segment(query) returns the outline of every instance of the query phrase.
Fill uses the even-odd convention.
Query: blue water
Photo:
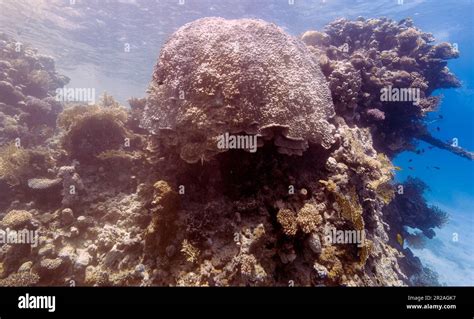
[[[297,35],[309,29],[319,29],[336,18],[377,17],[383,16],[397,20],[412,16],[416,25],[425,31],[433,33],[437,40],[457,43],[461,56],[458,60],[450,61],[449,67],[463,83],[463,88],[436,92],[445,96],[439,110],[429,116],[434,122],[440,113],[444,118],[429,125],[433,135],[443,140],[457,138],[461,147],[474,151],[473,109],[474,83],[473,43],[474,35],[474,5],[472,0],[405,0],[401,6],[397,0],[294,0],[294,4],[289,4],[289,0],[185,0],[182,6],[178,0],[141,0],[97,1],[75,0],[74,5],[68,0],[0,0],[0,29],[23,41],[30,43],[56,58],[58,70],[72,78],[71,87],[94,87],[99,91],[106,91],[125,103],[130,96],[144,96],[159,49],[169,35],[184,23],[206,16],[219,16],[227,18],[259,18],[276,23],[292,34]],[[414,251],[424,263],[438,272],[442,283],[449,285],[474,285],[474,220],[474,163],[438,149],[430,150],[420,142],[419,148],[423,148],[427,151],[422,155],[406,152],[395,158],[395,164],[404,169],[397,174],[397,181],[402,181],[409,175],[420,177],[431,189],[426,195],[430,203],[436,205],[450,213],[450,221],[445,227],[437,231],[437,236],[423,249]],[[130,48],[129,53],[123,50],[127,44]],[[453,241],[453,234],[458,236],[459,241]]]

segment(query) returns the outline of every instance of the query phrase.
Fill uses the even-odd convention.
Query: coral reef
[[[98,105],[56,105],[51,99],[51,90],[65,83],[54,71],[54,63],[29,51],[12,52],[13,40],[2,37],[0,60],[0,100],[0,200],[0,226],[38,231],[38,245],[3,244],[0,250],[0,285],[253,286],[332,286],[431,285],[437,277],[403,246],[403,240],[412,240],[402,226],[417,227],[430,237],[434,227],[440,227],[446,216],[425,204],[421,183],[411,180],[405,185],[405,195],[398,194],[392,184],[395,168],[388,157],[405,149],[422,126],[423,114],[436,105],[429,96],[435,88],[458,85],[445,66],[445,60],[456,55],[448,45],[432,45],[430,36],[412,27],[409,19],[399,24],[381,19],[351,21],[341,20],[329,25],[325,32],[309,31],[299,41],[274,25],[259,20],[207,18],[182,26],[166,43],[157,62],[147,98],[129,100],[131,108],[125,108],[105,93]],[[422,90],[421,101],[417,107],[392,107],[378,98],[383,85],[416,85]],[[258,151],[217,148],[217,137],[225,133],[249,135],[258,137]],[[26,138],[34,125],[57,129],[20,148],[13,144],[15,137]],[[45,66],[34,70],[21,60],[29,55]],[[8,74],[16,72],[24,64],[19,79]]]
[[[64,87],[70,80],[66,77],[58,74],[55,70],[54,60],[50,56],[39,55],[36,50],[23,43],[18,42],[4,34],[0,32],[0,145],[4,145],[13,139],[20,138],[23,147],[27,147],[42,144],[45,140],[53,135],[53,130],[56,125],[56,119],[62,108],[61,104],[55,99],[56,89]]]
[[[379,151],[391,156],[413,148],[414,139],[422,139],[428,142],[438,140],[427,138],[428,134],[423,120],[427,113],[436,110],[439,103],[439,96],[431,96],[435,89],[459,87],[461,82],[447,69],[447,60],[459,57],[459,52],[449,43],[434,44],[434,38],[431,34],[423,32],[414,26],[412,19],[405,19],[399,22],[384,18],[378,19],[369,19],[359,18],[355,21],[340,19],[328,24],[323,32],[315,31],[308,31],[301,37],[318,59],[322,69],[329,83],[337,115],[343,116],[349,124],[370,128],[374,137],[375,148]],[[384,99],[384,93],[390,93],[398,94],[392,99]],[[472,154],[457,151],[457,154],[473,159]],[[446,145],[445,149],[454,150]],[[447,144],[442,142],[436,146]]]

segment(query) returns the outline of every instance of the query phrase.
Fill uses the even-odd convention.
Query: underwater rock
[[[0,90],[1,102],[11,105],[15,105],[20,101],[24,100],[25,96],[10,83],[5,81],[0,81]]]
[[[74,221],[74,217],[72,209],[68,208],[66,208],[62,210],[60,214],[60,221],[62,226],[67,226],[71,225]]]
[[[3,271],[1,272],[2,277],[8,275],[17,270],[22,263],[27,260],[31,257],[31,245],[25,244],[11,243],[13,244],[5,244],[0,247],[0,264]]]
[[[30,272],[31,268],[32,270],[33,262],[31,261],[29,261],[24,263],[19,267],[18,272],[18,273],[25,272]]]
[[[79,249],[77,252],[77,257],[75,260],[74,267],[77,269],[85,269],[90,263],[92,258],[88,251],[85,249]]]
[[[334,126],[328,122],[335,115],[327,83],[317,63],[303,43],[289,35],[275,25],[259,20],[244,19],[240,20],[227,20],[220,18],[204,18],[185,25],[173,34],[162,49],[153,76],[141,124],[145,128],[161,137],[169,145],[173,145],[184,160],[190,163],[210,159],[213,155],[226,150],[218,148],[218,138],[224,133],[257,135],[264,140],[273,139],[279,151],[285,154],[300,154],[308,148],[308,143],[314,143],[329,148],[334,142],[333,132]]]
[[[321,240],[320,239],[318,235],[319,234],[313,233],[308,237],[308,244],[311,250],[316,254],[320,254],[322,250]]]
[[[46,257],[46,258],[50,257],[54,257],[55,253],[55,247],[53,244],[49,243],[47,243],[47,244],[40,248],[38,252],[38,256],[41,257]]]

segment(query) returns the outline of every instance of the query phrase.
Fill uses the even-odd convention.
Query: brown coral
[[[89,162],[94,161],[98,155],[108,150],[117,150],[127,145],[127,138],[132,139],[131,135],[125,127],[128,117],[126,109],[114,104],[109,107],[95,105],[91,106],[85,106],[79,105],[64,110],[59,116],[58,121],[58,125],[65,130],[65,134],[63,138],[63,143],[64,147],[72,158],[80,161]]]
[[[143,127],[163,137],[169,144],[176,145],[183,159],[191,163],[210,158],[214,154],[225,151],[217,147],[217,138],[224,133],[257,135],[264,139],[273,139],[280,152],[287,154],[300,154],[307,149],[309,141],[329,148],[334,141],[332,133],[334,128],[328,121],[335,115],[327,84],[317,64],[302,43],[288,35],[275,25],[259,20],[227,20],[219,18],[204,18],[183,26],[171,37],[163,48],[156,66],[142,122]]]
[[[284,233],[289,236],[293,236],[296,234],[297,230],[297,217],[295,213],[289,209],[282,209],[278,212],[277,217],[277,219],[281,226],[282,226],[283,230]]]
[[[449,43],[434,44],[433,36],[414,27],[412,19],[404,19],[398,23],[389,19],[368,19],[360,18],[353,21],[345,19],[336,20],[325,27],[325,33],[305,33],[302,37],[316,57],[328,57],[319,61],[328,80],[338,115],[343,116],[348,123],[354,123],[361,127],[370,127],[374,133],[375,148],[390,156],[411,148],[411,143],[414,138],[421,139],[438,147],[444,143],[426,137],[425,126],[422,121],[427,112],[434,111],[439,103],[439,98],[430,96],[435,89],[444,88],[459,87],[460,83],[446,66],[446,60],[457,58],[460,53]],[[381,97],[381,90],[389,88],[419,90],[419,101],[386,102]],[[460,155],[472,159],[472,154],[454,152]],[[445,146],[443,148],[454,151]]]
[[[9,184],[13,185],[17,185],[24,180],[25,176],[29,169],[30,159],[30,153],[26,150],[20,147],[18,147],[13,143],[0,147],[0,179],[6,180]]]
[[[0,287],[30,287],[34,286],[38,283],[40,278],[37,274],[28,272],[21,272],[17,273],[13,273],[6,278],[2,279],[0,279]]]
[[[16,230],[19,229],[23,228],[27,226],[31,226],[31,222],[33,218],[32,214],[29,212],[21,210],[13,210],[11,211],[5,215],[1,222],[1,224],[4,228],[8,228]]]
[[[316,230],[318,226],[322,222],[322,218],[319,211],[314,205],[307,203],[300,209],[297,215],[297,223],[300,228],[303,232],[308,234]]]

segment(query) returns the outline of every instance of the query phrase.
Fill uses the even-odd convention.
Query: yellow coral
[[[362,216],[363,209],[360,203],[354,186],[348,191],[348,198],[337,191],[337,185],[331,180],[327,181],[321,180],[319,182],[324,185],[326,189],[334,195],[337,202],[341,210],[342,217],[352,222],[357,230],[364,230],[364,222]]]
[[[186,239],[184,239],[182,243],[182,247],[180,251],[185,255],[187,261],[193,263],[197,262],[198,258],[199,258],[200,250],[194,246]]]
[[[241,272],[242,274],[247,276],[251,276],[256,264],[257,264],[257,261],[254,255],[244,254],[241,257]]]
[[[343,251],[339,250],[334,246],[329,246],[323,248],[319,258],[322,263],[327,266],[330,270],[328,276],[330,280],[337,281],[343,275],[344,271],[342,264],[338,257]]]
[[[395,192],[392,185],[390,183],[386,183],[381,185],[377,188],[377,189],[376,193],[378,198],[381,199],[384,204],[387,205],[392,201],[395,196]]]
[[[377,154],[377,159],[378,163],[376,167],[377,168],[376,172],[377,178],[372,181],[367,186],[373,190],[377,191],[380,186],[389,182],[393,179],[393,171],[396,170],[396,167],[392,165],[392,164],[388,157],[382,153]]]
[[[337,192],[331,190],[335,190],[334,182],[330,181],[329,182],[323,181],[319,181],[323,184],[326,185],[326,189],[330,190],[334,195],[337,202],[341,210],[341,214],[344,219],[351,221],[355,229],[359,231],[364,231],[365,225],[362,214],[363,213],[363,209],[360,203],[354,186],[349,191],[347,197]],[[363,266],[369,256],[371,248],[371,244],[370,241],[366,240],[364,246],[361,247],[359,253],[360,260],[360,264]],[[334,273],[335,276],[338,273]]]
[[[128,119],[128,115],[127,110],[123,107],[115,105],[104,107],[96,105],[89,106],[78,105],[65,109],[59,116],[57,125],[66,131],[62,141],[64,147],[68,152],[70,156],[81,161],[86,161],[97,160],[96,156],[108,150],[117,150],[127,145],[126,139],[131,140],[134,135],[129,132],[125,125]]]
[[[326,190],[330,191],[331,192],[336,192],[337,188],[337,186],[335,182],[331,180],[326,181],[324,180],[319,180],[319,182],[325,186]]]
[[[162,206],[165,210],[175,209],[179,204],[179,196],[166,181],[160,180],[153,185],[154,189],[154,195],[152,204]]]
[[[330,280],[336,281],[344,274],[344,270],[341,262],[339,259],[335,259],[334,265],[332,266],[330,272],[329,270],[328,276]]]
[[[140,158],[141,155],[137,152],[129,152],[121,150],[107,150],[97,155],[97,159],[98,158],[102,160],[111,160],[120,159],[130,161]]]
[[[31,213],[27,211],[21,210],[13,210],[11,211],[5,215],[0,224],[4,227],[6,228],[17,229],[22,227],[29,223],[32,219],[33,217]]]
[[[28,151],[22,148],[18,147],[13,143],[0,147],[0,179],[4,179],[4,180],[11,185],[18,185],[21,181],[25,175],[29,167],[30,155]]]
[[[338,204],[341,209],[341,213],[344,218],[352,222],[356,230],[364,230],[364,223],[362,215],[363,209],[359,202],[357,194],[353,186],[348,193],[348,198],[338,193],[334,193],[336,200]]]
[[[106,107],[102,107],[98,105],[93,105],[89,106],[83,105],[75,105],[75,106],[67,108],[59,115],[58,120],[58,126],[59,126],[66,130],[70,130],[72,127],[80,125],[82,121],[93,117],[104,118],[110,119],[119,123],[123,124],[127,121],[128,117],[127,110],[123,107],[118,105],[114,106]]]
[[[297,230],[297,218],[295,213],[289,209],[280,209],[277,215],[277,219],[278,221],[281,225],[285,234],[289,236],[293,236],[296,234]]]
[[[369,256],[373,246],[372,241],[368,240],[365,240],[365,242],[363,246],[361,247],[359,252],[360,264],[362,267],[364,266]]]
[[[299,210],[297,217],[297,221],[298,225],[302,230],[303,232],[308,234],[316,230],[318,225],[322,223],[322,218],[319,212],[315,206],[311,204],[307,203]]]
[[[28,272],[21,272],[19,273],[13,273],[6,278],[2,279],[0,279],[0,286],[3,287],[30,287],[35,285],[38,284],[40,278],[37,274]]]

